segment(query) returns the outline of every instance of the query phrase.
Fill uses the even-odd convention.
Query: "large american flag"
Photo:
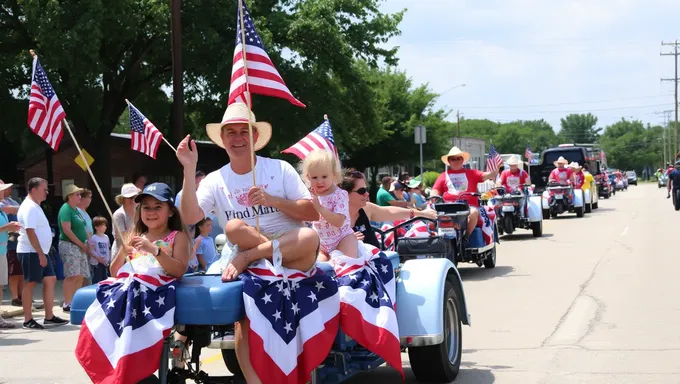
[[[488,155],[486,164],[486,168],[487,172],[494,172],[500,169],[503,164],[503,161],[500,155],[496,150],[493,144],[490,144],[490,147]]]
[[[130,111],[131,144],[131,148],[136,151],[141,152],[155,159],[157,151],[159,147],[163,137],[162,133],[135,107],[130,103],[128,103]]]
[[[335,143],[331,125],[326,115],[324,117],[324,122],[317,128],[302,139],[292,146],[282,151],[284,153],[294,154],[302,160],[304,160],[309,153],[314,150],[317,149],[327,150],[333,153],[338,159],[338,152]]]
[[[237,22],[236,44],[234,52],[231,80],[228,103],[241,102],[250,105],[251,97],[248,93],[257,94],[285,99],[297,106],[304,107],[306,106],[293,96],[266,52],[263,43],[256,30],[248,10],[243,0],[237,0],[241,2],[244,15],[243,22],[245,29],[245,60],[244,58],[243,45],[241,31],[241,13],[238,11]],[[244,64],[247,64],[247,78],[245,71]],[[245,97],[249,98],[247,103]]]
[[[56,151],[63,136],[62,122],[65,117],[65,113],[59,100],[51,84],[47,78],[46,74],[43,68],[40,64],[37,56],[35,56],[33,62],[33,70],[28,115],[28,124],[31,130],[49,144],[52,149]]]
[[[525,156],[530,164],[532,164],[531,163],[533,159],[533,154],[530,149],[530,147],[531,146],[527,145],[525,151]]]
[[[110,278],[99,283],[95,300],[87,310],[81,328],[75,352],[77,359],[92,381],[97,384],[136,383],[151,375],[158,369],[163,346],[163,340],[169,335],[174,324],[174,318],[177,281],[169,276],[148,274],[137,274],[130,272],[120,272],[116,278]]]
[[[311,372],[327,358],[339,328],[339,311],[340,307],[337,282],[316,267],[308,272],[287,269],[282,267],[274,267],[269,260],[260,260],[248,268],[240,277],[243,282],[243,295],[246,314],[250,322],[249,341],[251,363],[260,380],[265,384],[303,384],[309,381]]]
[[[396,279],[392,265],[385,253],[370,245],[360,243],[360,254],[358,258],[352,258],[344,256],[334,256],[332,260],[335,269],[340,298],[340,325],[343,332],[364,347],[382,358],[391,366],[404,375],[402,365],[398,323],[396,312]]]

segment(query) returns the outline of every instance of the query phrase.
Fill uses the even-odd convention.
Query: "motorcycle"
[[[543,195],[543,219],[554,218],[563,213],[568,212],[572,212],[576,213],[577,217],[584,217],[583,191],[580,188],[575,190],[571,184],[568,185],[555,183],[549,183]]]
[[[538,237],[542,236],[542,217],[540,209],[540,196],[533,196],[528,187],[524,187],[523,191],[517,190],[508,193],[504,187],[496,187],[499,194],[494,200],[495,205],[501,209],[497,209],[499,220],[498,230],[500,234],[506,233],[510,235],[518,228],[531,229],[534,237]]]

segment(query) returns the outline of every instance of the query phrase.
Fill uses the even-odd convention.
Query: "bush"
[[[440,173],[432,171],[429,171],[424,173],[423,178],[423,188],[431,188],[440,174]]]

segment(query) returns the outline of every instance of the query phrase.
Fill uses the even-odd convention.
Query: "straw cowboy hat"
[[[576,169],[580,169],[583,167],[581,166],[580,166],[578,162],[573,162],[569,164],[569,167],[572,168]]]
[[[85,190],[73,184],[70,184],[66,186],[62,192],[63,197],[64,201],[67,201],[69,196],[74,194],[81,193]]]
[[[123,204],[123,199],[125,198],[129,198],[136,197],[140,192],[141,194],[141,190],[131,183],[125,183],[121,188],[121,194],[116,196],[115,199],[116,202],[119,206]]]
[[[206,125],[207,134],[214,143],[220,147],[225,148],[221,138],[221,130],[225,125],[234,124],[247,124],[249,120],[256,131],[257,129],[258,137],[253,146],[253,150],[257,151],[263,148],[269,141],[272,135],[272,126],[267,122],[257,122],[254,114],[250,112],[247,105],[243,103],[233,103],[227,107],[221,123],[212,123]]]
[[[563,157],[561,156],[553,163],[556,167],[560,164],[569,164],[569,161]]]
[[[465,164],[468,160],[469,162],[470,155],[468,152],[462,151],[457,147],[453,146],[447,154],[442,156],[441,158],[442,162],[446,165],[449,165],[448,158],[454,156],[459,156],[463,157],[463,161]]]
[[[522,164],[522,163],[521,159],[517,156],[511,156],[506,163],[508,165],[518,165]]]
[[[5,190],[10,189],[13,185],[13,183],[4,183],[4,181],[0,180],[0,192],[4,191]]]

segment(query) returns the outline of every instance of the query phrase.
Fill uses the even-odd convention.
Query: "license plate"
[[[558,199],[562,199],[564,197],[563,194],[555,194],[555,198]]]
[[[438,235],[444,237],[442,238],[451,239],[456,237],[456,232],[455,228],[439,228],[438,233]]]
[[[502,209],[503,212],[514,212],[514,207],[512,206],[503,206]]]

